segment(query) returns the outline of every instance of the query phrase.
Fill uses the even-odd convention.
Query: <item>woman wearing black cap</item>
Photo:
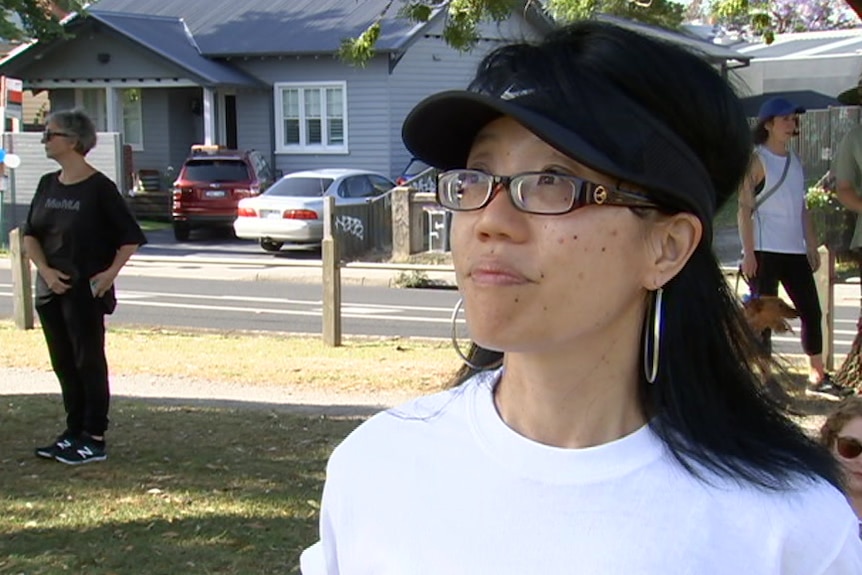
[[[718,73],[696,55],[611,25],[585,21],[559,31],[537,46],[520,44],[498,49],[485,58],[469,91],[438,94],[417,105],[404,123],[404,142],[413,154],[439,169],[438,202],[455,213],[452,224],[453,257],[472,344],[454,388],[382,413],[360,426],[332,453],[321,511],[321,541],[302,554],[303,574],[699,574],[849,575],[862,572],[862,552],[854,516],[841,493],[834,460],[769,403],[756,375],[771,368],[744,322],[712,252],[710,227],[715,208],[734,193],[750,159],[750,138],[741,105]]]
[[[825,370],[822,354],[823,338],[821,323],[822,315],[813,274],[819,267],[818,241],[805,203],[805,180],[801,161],[789,148],[790,141],[798,131],[798,115],[806,111],[784,98],[776,97],[763,102],[753,134],[756,147],[748,172],[740,189],[738,219],[743,250],[742,271],[757,296],[776,296],[780,282],[800,315],[802,347],[809,359],[809,393],[837,397],[845,391],[833,383]],[[763,335],[767,350],[771,350],[771,334],[768,329]]]

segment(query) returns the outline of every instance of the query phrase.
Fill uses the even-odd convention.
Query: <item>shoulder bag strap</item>
[[[791,161],[791,157],[792,153],[788,151],[788,153],[782,173],[778,181],[769,189],[756,196],[754,209],[752,211],[752,215],[784,182],[788,172]]]

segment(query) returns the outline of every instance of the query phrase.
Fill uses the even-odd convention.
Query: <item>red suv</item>
[[[237,216],[237,204],[241,199],[258,195],[274,181],[272,169],[261,153],[254,150],[244,151],[232,150],[213,145],[193,145],[191,154],[185,161],[173,186],[171,218],[175,238],[179,241],[188,241],[192,229],[217,227],[232,230],[233,223]]]

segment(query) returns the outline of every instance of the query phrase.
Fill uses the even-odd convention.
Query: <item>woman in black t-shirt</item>
[[[92,120],[79,110],[54,113],[48,118],[42,140],[47,156],[60,164],[62,170],[45,174],[41,179],[31,204],[24,230],[24,246],[29,257],[37,267],[36,306],[54,370],[60,382],[66,414],[66,428],[50,446],[36,448],[36,455],[72,465],[104,460],[107,456],[104,435],[107,428],[110,395],[105,347],[104,315],[112,313],[116,304],[114,281],[121,268],[146,239],[114,183],[85,160],[86,154],[96,145],[96,131]]]

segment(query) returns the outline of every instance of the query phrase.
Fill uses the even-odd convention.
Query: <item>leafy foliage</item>
[[[85,4],[84,0],[0,0],[0,37],[8,41],[19,41],[29,39],[49,40],[63,35],[63,30],[60,22],[64,14],[82,11]]]
[[[478,27],[483,21],[499,21],[508,18],[514,11],[533,8],[546,13],[558,21],[569,21],[591,17],[599,12],[672,29],[681,26],[685,12],[685,5],[671,0],[449,0],[398,0],[402,3],[397,15],[417,22],[426,22],[441,10],[447,11],[443,34],[444,40],[451,46],[462,51],[469,51],[479,40]],[[391,11],[395,0],[390,0],[375,22],[358,37],[343,40],[339,54],[342,59],[356,65],[365,65],[374,54],[374,45],[379,37],[381,20]]]
[[[546,4],[548,12],[557,20],[563,22],[589,18],[598,13],[611,15],[671,29],[679,28],[683,21],[686,8],[683,4],[670,0],[547,0]]]
[[[776,33],[782,33],[850,28],[860,24],[858,16],[850,10],[844,0],[713,0],[711,7],[712,14],[718,23],[723,25],[730,30],[752,33],[763,38],[766,43],[771,43]]]

